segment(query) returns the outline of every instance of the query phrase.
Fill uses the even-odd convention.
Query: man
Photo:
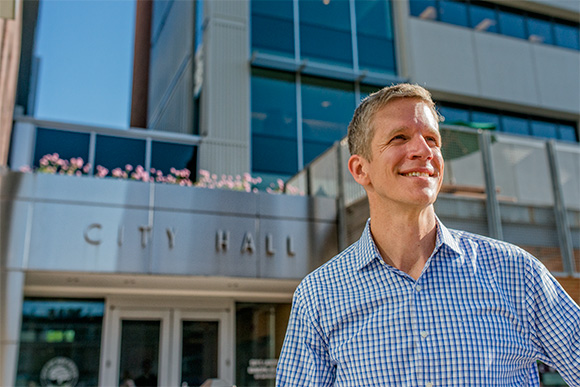
[[[360,240],[306,277],[295,291],[290,320],[277,371],[277,386],[428,386],[539,386],[537,359],[555,367],[571,386],[580,386],[580,309],[539,261],[516,246],[464,232],[447,229],[436,217],[433,206],[442,183],[444,168],[438,124],[440,120],[429,92],[420,86],[402,84],[382,89],[365,99],[356,110],[348,130],[350,157],[348,167],[354,178],[367,192],[371,216]]]

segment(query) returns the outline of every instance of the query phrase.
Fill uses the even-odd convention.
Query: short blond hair
[[[424,88],[415,84],[402,83],[386,87],[367,96],[356,109],[352,119],[348,127],[348,144],[351,155],[357,154],[370,161],[372,157],[371,144],[375,130],[373,126],[373,120],[376,113],[394,99],[405,98],[414,98],[419,99],[426,103],[432,111],[438,122],[442,122],[442,118],[436,108],[430,92]]]

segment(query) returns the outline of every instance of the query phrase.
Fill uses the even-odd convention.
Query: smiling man
[[[277,386],[410,386],[539,386],[538,359],[556,368],[571,386],[580,386],[580,309],[538,260],[518,247],[492,239],[446,228],[436,217],[433,206],[442,183],[444,170],[439,129],[440,118],[428,91],[418,85],[400,84],[379,91],[366,98],[356,110],[349,126],[348,137],[351,154],[348,165],[354,178],[367,192],[371,216],[359,240],[305,278],[295,292],[292,311],[277,371]]]

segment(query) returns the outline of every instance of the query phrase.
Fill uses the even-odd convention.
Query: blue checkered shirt
[[[345,386],[356,387],[379,386],[539,386],[537,359],[557,369],[570,386],[580,386],[580,308],[538,260],[523,250],[513,245],[465,232],[448,229],[438,220],[436,246],[418,280],[384,262],[371,236],[369,222],[359,241],[307,276],[296,289],[287,332],[277,370],[277,386]]]

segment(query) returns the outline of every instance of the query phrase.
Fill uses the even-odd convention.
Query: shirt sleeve
[[[277,367],[276,378],[276,387],[292,386],[301,387],[308,386],[317,387],[332,386],[335,379],[335,368],[331,361],[327,345],[320,327],[312,317],[312,312],[298,289],[294,296],[293,304],[283,346]]]
[[[527,309],[531,316],[532,331],[537,345],[541,353],[540,360],[557,369],[560,374],[570,386],[580,386],[580,306],[576,304],[546,268],[542,265],[532,262],[529,268],[528,275],[531,280],[527,281]]]

